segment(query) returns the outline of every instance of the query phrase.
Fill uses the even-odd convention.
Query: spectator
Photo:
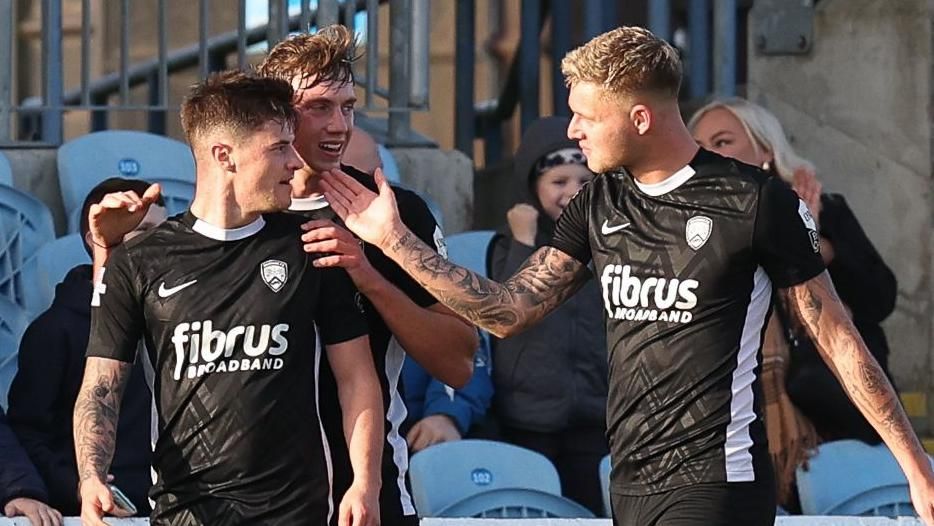
[[[605,418],[608,384],[604,318],[598,283],[591,278],[576,294],[543,321],[522,334],[494,342],[494,406],[505,441],[543,453],[557,466],[564,494],[600,515],[603,509],[602,493],[598,475],[599,462],[608,452]],[[570,200],[593,176],[580,149],[567,136],[568,118],[550,117],[536,121],[526,132],[516,154],[514,172],[518,183],[521,202],[507,212],[508,228],[493,238],[489,251],[490,274],[493,280],[503,280],[511,276],[532,253],[550,240],[557,218]]]
[[[61,513],[46,504],[48,497],[47,491],[39,475],[18,442],[14,434],[8,426],[6,416],[0,407],[0,504],[6,517],[26,516],[33,526],[60,526],[64,523]]]
[[[90,325],[90,305],[93,286],[91,264],[74,267],[58,285],[52,306],[30,324],[20,344],[18,373],[11,385],[9,396],[9,422],[49,489],[49,502],[68,516],[79,515],[78,478],[72,429],[73,410],[83,376]],[[147,496],[151,483],[151,395],[145,379],[142,363],[138,361],[132,368],[117,430],[118,439],[111,470],[115,484],[130,498],[141,515],[148,515],[150,509]],[[110,178],[100,183],[88,194],[83,205],[80,227],[86,250],[91,251],[88,233],[88,210],[108,193],[132,190],[142,194],[150,183],[140,180]],[[153,206],[134,231],[126,235],[128,239],[162,222],[167,215],[160,198],[159,206]]]
[[[493,386],[490,370],[490,353],[488,339],[482,338],[474,359],[473,375],[468,383],[460,389],[455,389],[434,378],[414,360],[406,359],[402,372],[403,389],[408,415],[403,427],[408,430],[405,437],[413,454],[437,443],[459,440],[466,436],[485,420],[493,394]]]
[[[894,309],[897,290],[896,279],[868,238],[841,194],[822,193],[812,164],[795,153],[777,119],[767,109],[743,99],[733,98],[708,104],[696,112],[688,124],[700,146],[758,167],[788,183],[806,204],[818,224],[821,255],[841,299],[848,309],[855,325],[870,351],[890,378],[887,364],[889,348],[880,324]],[[811,422],[822,441],[851,438],[874,444],[880,443],[880,437],[852,403],[830,369],[821,358],[813,342],[797,321],[788,316],[787,307],[776,301],[773,308],[777,315],[767,331],[766,340],[764,366],[769,367],[769,350],[787,346],[791,362],[784,359],[781,352],[773,352],[771,358],[785,363],[776,374],[787,377],[767,403],[773,402],[785,388],[790,399],[810,421],[790,423],[788,413],[782,419],[773,412],[779,405],[771,404],[772,411],[767,411],[767,422],[796,426],[799,432],[786,436],[782,458],[773,457],[780,482],[780,496],[791,491],[795,467],[807,456],[805,450],[816,442],[809,430]]]

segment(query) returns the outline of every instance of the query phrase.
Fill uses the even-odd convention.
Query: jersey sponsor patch
[[[180,381],[183,375],[189,379],[201,377],[206,374],[229,373],[240,371],[271,370],[281,369],[285,362],[279,357],[287,351],[289,344],[286,334],[290,325],[282,323],[273,326],[266,324],[258,326],[250,325],[232,327],[228,330],[219,329],[215,331],[212,319],[202,321],[184,322],[175,326],[171,339],[175,352],[176,362],[173,371],[173,378]]]
[[[264,261],[261,265],[261,276],[265,284],[274,292],[278,292],[285,284],[288,278],[288,264],[282,261],[273,259]]]
[[[798,213],[801,218],[804,225],[808,231],[808,233],[812,248],[816,254],[820,252],[820,241],[816,223],[807,205],[804,201],[799,199]]]
[[[706,216],[694,216],[687,221],[685,229],[685,235],[688,246],[696,251],[704,245],[710,237],[712,230],[713,220]]]
[[[700,283],[696,280],[688,279],[647,277],[641,278],[632,274],[632,267],[628,265],[611,265],[604,266],[601,278],[605,308],[610,319],[633,321],[663,321],[679,323],[687,323],[693,319],[692,309],[698,304],[695,292]]]

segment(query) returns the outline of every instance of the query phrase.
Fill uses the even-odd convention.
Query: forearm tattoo
[[[818,350],[834,371],[852,400],[890,446],[896,446],[919,452],[921,447],[894,390],[879,364],[869,352],[838,298],[828,275],[825,273],[800,285],[783,290],[782,299],[807,331]]]
[[[74,435],[77,464],[81,482],[93,477],[104,482],[114,451],[120,403],[129,373],[130,364],[113,361],[102,362],[92,358],[88,360],[85,378],[77,398],[74,413]]]
[[[480,327],[498,336],[514,333],[541,319],[577,290],[588,278],[589,270],[574,258],[554,248],[544,247],[533,253],[515,275],[503,283],[492,281],[450,262],[433,251],[408,231],[391,245],[391,251],[401,255],[401,266],[443,304]]]

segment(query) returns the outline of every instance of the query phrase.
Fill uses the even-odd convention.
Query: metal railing
[[[567,92],[560,69],[560,61],[570,49],[619,24],[624,10],[634,3],[621,3],[616,0],[523,0],[521,6],[519,47],[512,60],[498,96],[494,100],[478,102],[475,98],[473,65],[476,61],[474,45],[476,27],[475,0],[459,0],[456,14],[455,147],[470,157],[474,157],[474,139],[483,138],[486,165],[490,165],[502,158],[503,126],[519,108],[521,131],[540,116],[540,68],[542,53],[541,38],[546,22],[550,22],[551,87],[553,115],[568,115]],[[730,95],[736,94],[739,41],[738,35],[739,13],[752,3],[747,0],[690,0],[685,7],[687,41],[686,52],[686,95],[691,98],[701,98],[711,94]],[[674,8],[669,0],[646,0],[643,24],[656,34],[670,41],[674,40]],[[572,7],[581,11],[577,28],[572,23]],[[712,16],[716,38],[710,42]]]
[[[168,49],[167,0],[156,0],[157,55],[137,63],[130,64],[130,22],[133,15],[131,0],[119,0],[119,64],[117,70],[91,79],[91,0],[81,0],[80,81],[78,86],[65,89],[62,63],[63,49],[62,0],[41,0],[42,31],[41,94],[16,97],[21,103],[13,103],[13,73],[17,58],[12,51],[16,24],[13,0],[0,0],[0,145],[33,141],[57,146],[63,139],[63,115],[69,111],[91,111],[90,131],[106,130],[110,113],[117,111],[144,111],[148,114],[147,129],[155,133],[165,133],[168,113],[178,111],[177,107],[170,104],[169,79],[172,74],[196,69],[200,78],[228,67],[228,60],[235,55],[234,67],[242,68],[247,65],[250,46],[264,42],[273,45],[293,32],[340,22],[354,31],[357,13],[366,13],[365,60],[355,75],[365,92],[363,112],[388,112],[386,144],[404,144],[414,136],[410,127],[409,112],[428,108],[429,89],[429,0],[268,0],[268,23],[247,28],[247,0],[237,0],[237,29],[212,35],[211,24],[212,5],[220,7],[218,0],[199,0],[188,7],[198,19],[198,42],[173,50]],[[379,5],[387,3],[389,7],[389,81],[387,87],[379,84]],[[147,104],[134,104],[131,100],[131,88],[147,86]],[[290,16],[288,7],[297,3],[299,12]],[[233,7],[230,2],[223,1],[223,8]]]

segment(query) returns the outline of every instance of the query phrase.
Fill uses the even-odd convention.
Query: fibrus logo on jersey
[[[634,321],[663,321],[683,323],[690,322],[693,316],[690,310],[697,305],[697,298],[694,292],[699,285],[698,281],[693,279],[663,278],[650,277],[642,278],[632,275],[632,266],[619,264],[604,267],[601,279],[606,310],[610,319]]]
[[[268,287],[274,292],[278,292],[284,285],[288,278],[288,264],[279,260],[266,260],[261,265],[261,277]]]
[[[694,216],[687,221],[685,231],[686,240],[690,248],[696,251],[702,247],[706,243],[710,236],[712,231],[712,221],[709,217],[703,216]]]
[[[236,326],[228,330],[214,330],[212,320],[185,322],[176,325],[171,340],[174,346],[176,361],[173,378],[180,381],[184,369],[186,378],[192,379],[207,374],[263,370],[277,370],[282,368],[284,362],[280,357],[288,348],[288,341],[285,336],[289,328],[289,324]],[[240,350],[243,356],[235,356],[235,350]]]
[[[799,199],[798,213],[807,229],[813,250],[816,254],[820,252],[820,241],[816,223],[807,205],[804,201]]]

